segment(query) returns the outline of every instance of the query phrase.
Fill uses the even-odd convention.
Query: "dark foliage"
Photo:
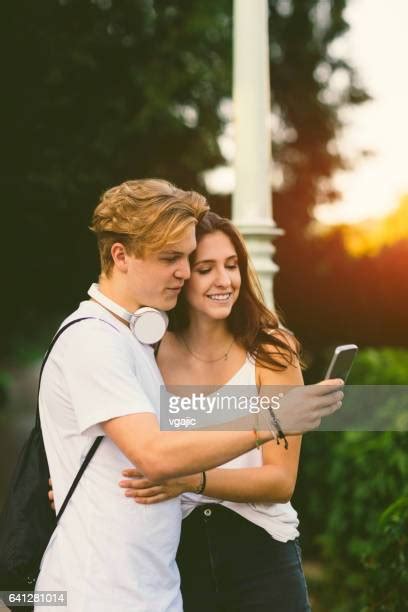
[[[101,191],[128,177],[161,176],[182,186],[202,189],[201,172],[222,162],[216,138],[222,130],[222,120],[217,112],[219,102],[231,92],[232,0],[210,0],[194,3],[183,0],[47,0],[37,3],[22,0],[4,3],[2,17],[3,68],[1,193],[2,197],[3,298],[0,360],[17,354],[25,358],[45,343],[60,318],[77,303],[99,270],[93,238],[86,227]],[[307,344],[322,345],[335,340],[331,330],[339,330],[338,311],[345,313],[346,290],[350,268],[339,245],[309,245],[304,236],[312,206],[321,198],[334,198],[329,179],[334,170],[345,163],[333,147],[328,147],[339,125],[338,110],[343,104],[357,104],[367,99],[351,66],[330,56],[330,44],[349,28],[342,15],[347,0],[289,2],[270,0],[270,53],[274,112],[280,116],[284,135],[275,134],[274,157],[283,170],[283,188],[274,195],[274,215],[287,234],[278,242],[277,258],[283,272],[276,278],[277,303],[287,315],[288,323]],[[349,79],[336,100],[326,100],[323,94],[331,73],[344,70]],[[338,268],[326,259],[329,249],[336,253],[346,284],[337,283],[334,296],[328,288]],[[230,209],[228,199],[213,197],[212,208],[226,215]],[[362,313],[360,304],[346,322],[358,329]],[[331,332],[322,330],[322,310]],[[326,304],[334,318],[327,316]],[[298,310],[299,298],[304,307]]]

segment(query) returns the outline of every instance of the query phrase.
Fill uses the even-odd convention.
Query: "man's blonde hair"
[[[143,257],[149,253],[156,252],[177,242],[190,224],[198,221],[209,208],[205,197],[194,191],[183,191],[167,181],[159,179],[142,179],[140,180],[130,180],[108,190],[103,194],[99,203],[94,212],[90,228],[97,236],[102,272],[108,277],[113,267],[111,248],[115,242],[123,243],[127,252],[138,257]]]

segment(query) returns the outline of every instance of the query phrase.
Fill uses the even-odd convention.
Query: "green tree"
[[[35,338],[42,346],[60,317],[74,306],[98,271],[93,239],[87,230],[90,214],[102,190],[128,177],[161,176],[188,188],[202,188],[200,173],[222,162],[216,138],[222,130],[222,119],[217,111],[220,101],[231,93],[232,0],[208,0],[201,2],[177,0],[47,0],[37,3],[21,0],[2,5],[3,112],[1,180],[2,206],[3,285],[8,298],[2,301],[1,357],[9,356],[13,345],[26,349]],[[344,103],[358,103],[365,99],[350,66],[328,56],[329,44],[348,29],[342,16],[346,0],[303,0],[291,3],[280,0],[270,0],[271,62],[274,106],[286,126],[296,133],[275,144],[275,155],[285,170],[285,189],[276,196],[276,212],[279,224],[289,232],[280,245],[284,262],[289,244],[295,240],[292,219],[296,215],[296,225],[306,222],[310,206],[316,199],[318,177],[328,176],[342,163],[338,155],[327,152],[327,142],[333,138],[338,123],[337,110]],[[337,104],[318,99],[325,86],[321,78],[322,64],[328,73],[342,69],[351,76]],[[228,209],[226,202],[213,197],[213,206],[224,212]],[[290,265],[284,272],[290,276]]]
[[[341,432],[317,432],[307,435],[302,444],[302,457],[294,504],[300,514],[303,547],[306,558],[320,559],[322,572],[321,579],[310,583],[311,591],[319,605],[318,609],[339,612],[359,611],[364,612],[397,612],[403,609],[408,597],[408,574],[407,569],[408,547],[407,533],[408,519],[408,435],[406,431],[345,431]],[[408,376],[408,351],[370,348],[360,351],[348,382],[353,385],[404,385]]]
[[[39,3],[22,0],[2,7],[2,41],[8,57],[3,77],[8,94],[3,103],[2,211],[3,247],[9,263],[3,266],[3,284],[10,298],[2,303],[2,353],[10,352],[12,340],[26,349],[29,338],[43,327],[47,336],[59,317],[78,301],[98,271],[93,239],[87,229],[91,213],[103,189],[130,177],[160,176],[187,187],[199,187],[199,171],[222,161],[215,138],[222,126],[216,110],[220,99],[230,92],[231,5],[224,0],[209,0],[203,2],[132,0],[45,0]]]

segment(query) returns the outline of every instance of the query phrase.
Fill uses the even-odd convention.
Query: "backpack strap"
[[[84,472],[89,463],[96,451],[102,440],[104,436],[98,436],[94,441],[85,458],[69,490],[59,511],[56,517],[57,524],[61,517],[68,503]]]
[[[44,367],[48,359],[52,349],[57,341],[64,331],[74,324],[84,320],[91,319],[95,317],[82,317],[82,318],[74,320],[68,323],[64,326],[60,328],[53,338],[51,343],[48,348],[46,352],[41,365],[37,394],[37,403],[36,412],[35,429],[40,428],[39,405],[39,400],[40,386]]]
[[[101,442],[104,436],[98,436],[94,441],[85,458],[81,465],[79,470],[70,488],[58,513],[56,517],[57,524],[61,517],[88,464],[92,458]],[[39,399],[40,387],[43,370],[53,347],[58,339],[64,331],[74,324],[87,319],[96,319],[96,317],[82,317],[82,318],[71,321],[57,331],[45,355],[42,363],[40,372],[37,396],[37,406],[35,427],[41,429],[39,413]]]

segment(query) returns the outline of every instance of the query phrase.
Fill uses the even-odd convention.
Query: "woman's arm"
[[[290,451],[293,457],[287,457],[281,462],[276,457],[274,448],[267,452],[272,460],[264,459],[264,465],[252,468],[225,469],[217,468],[206,473],[207,483],[204,494],[207,496],[228,501],[240,502],[277,503],[284,503],[289,501],[293,493],[296,480],[297,462],[295,455],[299,456],[300,444],[296,439],[296,451]],[[295,446],[291,439],[291,448]],[[296,466],[294,470],[292,466]]]
[[[278,446],[274,440],[262,446],[263,463],[262,467],[252,468],[230,469],[217,468],[207,472],[207,483],[205,492],[208,496],[230,501],[276,503],[289,501],[293,494],[296,482],[301,444],[301,436],[291,436],[286,450],[282,441]],[[259,389],[273,385],[303,385],[304,383],[300,366],[298,360],[281,372],[274,371],[257,363],[256,368],[256,381]],[[285,335],[286,340],[290,343],[292,348],[296,350],[295,342],[290,334],[281,330],[280,333]]]
[[[206,472],[206,485],[204,495],[218,499],[239,502],[284,503],[290,500],[295,486],[300,445],[300,440],[291,437],[290,450],[284,450],[286,456],[282,461],[279,457],[275,447],[266,451],[263,465],[259,467],[231,469],[225,468],[217,468]],[[142,474],[134,468],[130,468],[124,472],[128,479],[120,481],[120,486],[125,489],[126,496],[134,498],[137,503],[144,504],[157,503],[177,496],[186,492],[195,492],[201,481],[201,473],[190,476],[173,479],[160,483],[154,483],[144,478]],[[290,451],[291,457],[287,456]]]

